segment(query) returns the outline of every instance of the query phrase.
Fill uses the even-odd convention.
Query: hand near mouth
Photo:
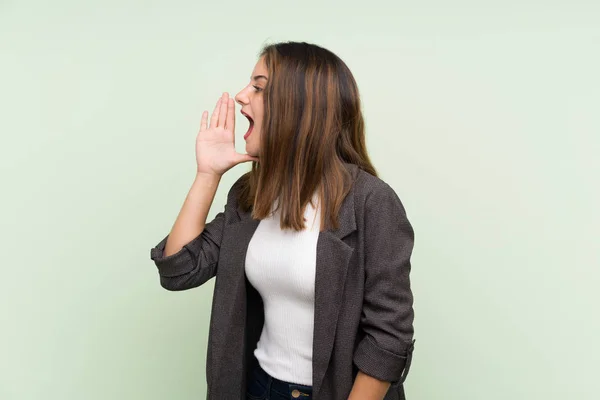
[[[209,121],[208,120],[208,111],[203,111],[200,130],[197,136],[196,143],[196,150],[197,172],[211,174],[222,175],[234,166],[243,162],[258,161],[258,157],[253,157],[247,154],[238,153],[235,148],[235,101],[225,92],[218,101]]]

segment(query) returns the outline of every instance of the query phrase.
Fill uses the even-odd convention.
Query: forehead
[[[261,75],[268,76],[268,74],[265,62],[263,57],[261,57],[257,62],[253,70],[252,76]]]

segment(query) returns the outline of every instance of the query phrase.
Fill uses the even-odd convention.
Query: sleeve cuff
[[[401,355],[391,352],[376,345],[372,339],[367,335],[360,342],[354,354],[353,360],[356,366],[364,373],[380,380],[390,382],[395,385],[403,383],[409,370],[414,346],[414,340],[411,341],[406,350],[405,355]]]
[[[164,250],[168,237],[167,235],[156,247],[151,249],[151,257],[158,269],[160,276],[167,277],[174,277],[186,274],[192,271],[195,266],[189,251],[185,245],[184,247],[176,253],[165,257],[164,254]]]

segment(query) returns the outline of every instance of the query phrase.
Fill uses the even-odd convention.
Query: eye
[[[262,91],[264,89],[260,87],[254,85],[253,88],[258,92]]]

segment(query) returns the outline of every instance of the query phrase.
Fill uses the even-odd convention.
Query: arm
[[[390,382],[380,380],[365,374],[361,371],[359,371],[354,382],[354,384],[348,400],[382,400],[390,387]]]
[[[220,177],[205,176],[199,174],[194,182],[170,234],[151,250],[151,257],[158,269],[161,285],[168,290],[184,290],[199,286],[215,276],[225,220],[225,212],[219,212],[211,222],[206,223],[206,218],[216,192]],[[231,198],[233,188],[229,191],[228,199]]]
[[[237,153],[234,146],[235,110],[234,100],[225,92],[216,105],[208,126],[208,111],[203,112],[200,129],[196,138],[196,152],[197,174],[193,184],[169,235],[151,250],[151,256],[159,270],[162,286],[169,290],[184,290],[201,285],[216,274],[216,271],[225,221],[225,213],[221,212],[207,225],[206,219],[222,175],[232,167],[242,162],[257,161],[257,157]],[[236,206],[229,204],[233,188],[229,192],[226,208]]]
[[[356,349],[353,359],[360,372],[355,382],[351,397],[368,387],[372,388],[372,398],[382,399],[390,384],[401,384],[408,372],[413,346],[413,299],[409,277],[411,267],[410,258],[413,249],[414,233],[401,201],[391,187],[385,184],[369,195],[365,205],[365,285],[362,316],[360,326],[363,336]],[[367,374],[371,379],[362,376]]]
[[[221,177],[215,174],[198,173],[188,194],[177,218],[168,237],[164,252],[164,256],[169,256],[181,250],[183,246],[199,235],[204,229],[207,216],[215,196]]]

